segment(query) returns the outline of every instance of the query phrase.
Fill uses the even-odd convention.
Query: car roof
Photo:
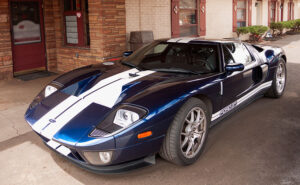
[[[181,37],[177,38],[167,39],[164,41],[171,43],[195,43],[200,42],[198,43],[205,42],[222,43],[226,43],[241,42],[239,39],[232,38],[216,39],[205,39],[198,37]]]

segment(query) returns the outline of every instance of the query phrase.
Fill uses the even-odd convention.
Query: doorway
[[[255,3],[256,11],[256,25],[262,25],[262,1],[258,1]]]
[[[45,45],[44,28],[42,8],[42,0],[10,0],[11,24],[12,43],[13,61],[13,67],[15,75],[22,74],[35,71],[46,70],[46,62]]]

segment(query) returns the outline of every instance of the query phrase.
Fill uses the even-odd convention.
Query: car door
[[[222,46],[223,48],[224,60],[225,65],[236,64],[242,63],[245,67],[245,70],[231,73],[225,73],[223,81],[223,96],[222,100],[223,108],[231,104],[234,104],[238,99],[242,97],[253,89],[255,85],[255,81],[253,79],[253,69],[257,64],[256,60],[243,43],[227,43]]]

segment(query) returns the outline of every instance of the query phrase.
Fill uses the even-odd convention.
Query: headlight
[[[48,97],[49,96],[58,90],[57,88],[51,85],[47,85],[49,86],[46,86],[45,91],[45,97]]]
[[[53,83],[55,82],[52,82],[44,88],[34,99],[30,106],[28,107],[31,109],[35,107],[37,105],[45,98],[49,96],[55,92],[59,89],[61,89],[62,86],[58,86],[60,85]]]
[[[91,137],[107,137],[115,134],[133,125],[146,116],[147,112],[144,108],[136,107],[138,106],[128,105],[122,105],[114,111],[101,122],[90,134]]]
[[[121,126],[123,128],[127,127],[129,126],[140,118],[138,114],[134,112],[127,110],[123,109],[119,109],[116,114],[114,120],[114,124]]]

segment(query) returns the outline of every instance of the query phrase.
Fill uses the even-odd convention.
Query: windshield
[[[142,70],[152,70],[166,72],[179,72],[196,74],[211,73],[219,71],[218,52],[216,44],[194,44],[174,43],[162,42],[157,41],[141,48],[128,57],[123,59],[122,62],[123,63]]]

